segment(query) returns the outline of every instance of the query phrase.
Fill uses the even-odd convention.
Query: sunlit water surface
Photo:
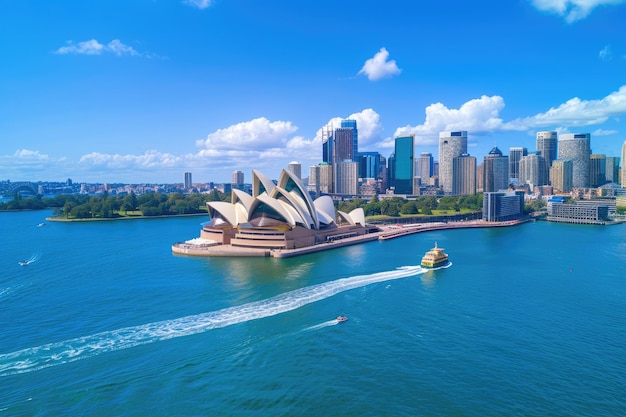
[[[566,225],[540,222],[507,228],[429,232],[382,242],[375,242],[288,259],[198,258],[172,255],[171,243],[197,237],[203,217],[75,223],[42,223],[49,212],[1,213],[2,247],[0,286],[0,416],[88,416],[241,416],[246,415],[289,416],[453,416],[617,416],[626,414],[626,225],[601,227]],[[451,266],[430,272],[419,267],[420,257],[436,242],[450,254]],[[337,323],[337,315],[348,315],[348,322]]]

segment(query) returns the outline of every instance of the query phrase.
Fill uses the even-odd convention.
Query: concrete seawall
[[[370,233],[360,236],[351,237],[307,247],[294,249],[265,249],[236,247],[229,245],[198,245],[182,242],[172,245],[172,253],[191,256],[226,257],[265,257],[286,258],[368,242],[378,240],[387,240],[417,233],[439,230],[470,228],[500,227],[515,226],[532,220],[513,220],[515,221],[501,222],[467,221],[463,222],[411,224],[402,226],[394,225],[380,226],[378,232]]]

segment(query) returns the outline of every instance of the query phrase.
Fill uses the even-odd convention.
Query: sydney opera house
[[[205,256],[275,256],[276,252],[320,247],[357,240],[362,243],[368,233],[377,231],[366,226],[363,209],[359,208],[347,213],[335,209],[332,199],[328,196],[322,196],[313,200],[299,178],[289,171],[283,169],[276,184],[262,173],[252,170],[252,195],[237,189],[232,189],[231,202],[216,201],[207,203],[210,221],[203,224],[199,238],[173,245],[172,249],[175,253]]]

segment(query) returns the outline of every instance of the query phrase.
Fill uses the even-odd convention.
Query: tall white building
[[[335,165],[336,172],[335,175],[335,194],[358,195],[358,163],[349,161],[343,161],[345,162],[340,162]]]
[[[231,183],[233,188],[242,189],[243,189],[244,181],[244,173],[239,170],[235,170],[232,175],[232,179]]]
[[[539,154],[544,158],[546,165],[546,169],[549,169],[553,160],[557,159],[557,150],[558,136],[556,131],[542,131],[536,133],[536,149]]]
[[[452,193],[455,195],[474,195],[476,192],[476,158],[467,154],[464,154],[460,156],[453,158],[453,180]]]
[[[293,161],[288,164],[288,171],[294,174],[297,178],[302,179],[301,174],[301,165],[298,161]]]
[[[549,173],[546,169],[547,164],[543,156],[535,153],[532,153],[521,158],[519,162],[519,184],[528,184],[532,186],[538,186],[547,185],[548,181]]]
[[[439,182],[445,193],[452,193],[453,183],[453,159],[467,153],[467,131],[448,131],[439,133]]]
[[[563,160],[571,160],[573,171],[573,188],[584,188],[589,187],[590,173],[590,157],[591,153],[590,142],[590,138],[591,134],[587,133],[569,133],[565,134],[561,134],[558,139],[558,159]]]
[[[320,163],[320,167],[319,188],[321,193],[330,194],[334,193],[334,185],[333,166],[327,163]]]
[[[434,167],[432,154],[427,152],[422,152],[419,158],[415,159],[420,163],[417,164],[417,168],[415,172],[417,176],[421,177],[422,184],[428,184],[430,177],[434,175],[433,169]]]
[[[317,197],[320,193],[320,165],[314,165],[309,167],[309,179],[307,187],[307,191],[311,192]]]

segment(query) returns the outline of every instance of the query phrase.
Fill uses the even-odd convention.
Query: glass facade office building
[[[414,152],[414,135],[409,136],[395,138],[395,158],[393,168],[393,181],[392,185],[395,189],[394,194],[413,194],[413,184]]]
[[[358,157],[358,136],[357,121],[352,119],[346,119],[341,121],[341,129],[351,129],[351,140],[350,140],[352,160],[354,162],[359,162]]]

